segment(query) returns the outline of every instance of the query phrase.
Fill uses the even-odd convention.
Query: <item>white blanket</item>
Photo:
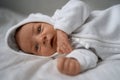
[[[21,55],[15,54],[15,53],[10,51],[6,46],[4,40],[5,34],[8,28],[15,24],[24,18],[24,16],[14,12],[8,10],[0,9],[0,80],[120,80],[120,60],[105,61],[98,64],[99,65],[95,68],[82,73],[76,76],[69,76],[59,73],[59,72],[56,67],[56,60],[50,59],[52,58],[48,58],[37,56],[27,55]]]

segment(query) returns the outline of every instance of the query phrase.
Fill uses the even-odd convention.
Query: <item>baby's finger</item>
[[[64,50],[66,53],[70,53],[72,51],[72,47],[70,45],[66,44],[63,46],[65,46]]]
[[[65,48],[64,44],[60,44],[57,48],[57,52],[62,53],[66,53],[66,49],[65,51],[66,47]]]
[[[68,74],[69,73],[69,69],[70,59],[68,58],[66,58],[64,62],[63,73]]]
[[[57,48],[57,52],[63,54],[64,52],[59,48]]]
[[[80,63],[76,61],[75,62],[75,67],[76,65],[75,72],[78,73],[79,73],[81,68],[80,65]]]
[[[64,63],[65,59],[64,57],[59,57],[57,60],[57,67],[60,72],[63,72],[64,67]]]
[[[75,71],[75,64],[73,60],[71,58],[70,63],[68,68],[69,68],[68,74],[73,74]]]

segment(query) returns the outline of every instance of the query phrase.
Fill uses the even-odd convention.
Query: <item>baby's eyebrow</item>
[[[32,25],[32,37],[34,33],[34,25]]]
[[[31,50],[33,53],[34,49],[34,43],[33,39],[32,39],[31,40]],[[32,34],[31,38],[32,38],[33,38],[34,30],[34,23],[32,26]]]

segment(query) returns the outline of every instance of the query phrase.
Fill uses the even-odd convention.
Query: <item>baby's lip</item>
[[[52,37],[50,43],[51,47],[53,47],[53,42],[54,44],[53,40],[54,42],[54,37]]]
[[[52,41],[52,47],[54,47],[56,42],[56,36],[53,37],[51,43]]]
[[[51,48],[53,48],[54,44],[53,45],[54,41],[54,36],[51,36],[49,44],[50,44]]]

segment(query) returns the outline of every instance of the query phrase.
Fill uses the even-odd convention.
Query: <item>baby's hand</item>
[[[71,76],[76,75],[80,73],[80,66],[79,62],[75,59],[74,58],[60,57],[59,59],[58,57],[57,63],[57,67],[60,72],[68,75],[73,75]]]
[[[68,36],[66,33],[60,30],[57,30],[57,52],[60,53],[70,53],[72,51],[72,47],[69,41]]]

